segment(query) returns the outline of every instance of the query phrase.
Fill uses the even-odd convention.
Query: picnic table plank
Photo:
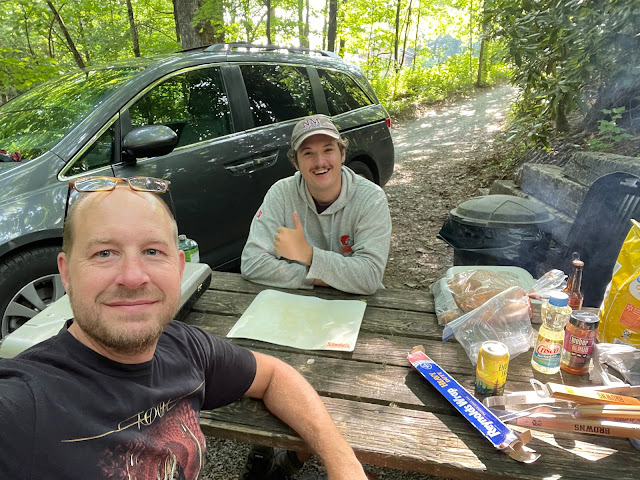
[[[323,397],[323,401],[337,426],[355,450],[358,457],[364,463],[459,479],[567,479],[584,480],[586,461],[591,478],[613,478],[620,480],[637,478],[638,461],[620,462],[616,452],[631,455],[635,452],[626,439],[600,438],[595,442],[593,437],[584,435],[584,441],[576,442],[571,434],[557,433],[553,435],[554,441],[565,448],[558,448],[548,441],[549,435],[538,436],[528,445],[542,455],[541,459],[531,464],[519,463],[496,449],[462,418],[425,411],[405,409],[336,398]],[[291,429],[269,413],[261,402],[246,398],[239,402],[220,409],[202,412],[200,422],[205,435],[237,439],[248,442],[305,451],[305,445]]]
[[[321,298],[332,299],[340,298],[365,299],[369,305],[382,308],[431,313],[435,312],[432,294],[421,290],[387,289],[380,289],[370,296],[349,294],[325,287],[316,287],[312,289],[295,290],[295,294],[313,296]],[[247,293],[256,294],[265,289],[271,289],[291,293],[292,290],[266,286],[247,281],[237,274],[226,272],[216,272],[211,281],[210,289],[220,291]]]

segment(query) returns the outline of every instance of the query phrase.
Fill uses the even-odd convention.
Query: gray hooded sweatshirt
[[[383,287],[382,280],[389,252],[391,231],[391,220],[386,195],[380,187],[356,174],[348,167],[342,166],[342,187],[338,198],[325,210],[319,214],[303,177],[299,172],[274,184],[267,193],[252,222],[248,239],[241,256],[241,271],[243,276],[252,281],[266,285],[285,288],[313,288],[313,279],[318,279],[341,291],[359,294],[371,294]],[[314,248],[311,266],[306,265],[277,256],[274,249],[274,237],[278,227],[294,228],[293,211],[297,211],[305,232],[306,241]]]

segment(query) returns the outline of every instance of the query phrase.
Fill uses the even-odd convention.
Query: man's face
[[[339,196],[341,188],[341,166],[345,158],[344,152],[340,148],[336,139],[326,135],[318,134],[305,139],[296,152],[297,163],[296,167],[300,172],[307,184],[310,193],[318,202],[323,203],[333,202]]]
[[[177,248],[174,228],[169,214],[152,194],[134,192],[125,185],[110,192],[91,193],[77,208],[74,225],[75,238],[71,255],[59,254],[58,266],[74,312],[74,321],[93,346],[97,346],[120,355],[134,355],[147,351],[154,346],[164,328],[176,314],[179,305],[182,273],[184,266],[184,254]]]

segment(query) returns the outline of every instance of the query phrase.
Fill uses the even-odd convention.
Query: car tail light
[[[386,119],[386,123],[389,129],[390,127],[391,129],[391,121],[390,117],[387,117]]]

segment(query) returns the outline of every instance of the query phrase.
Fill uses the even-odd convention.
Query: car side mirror
[[[135,158],[161,156],[169,153],[178,145],[178,137],[175,131],[164,125],[149,125],[136,128],[127,134],[123,141],[123,150],[128,154]]]

